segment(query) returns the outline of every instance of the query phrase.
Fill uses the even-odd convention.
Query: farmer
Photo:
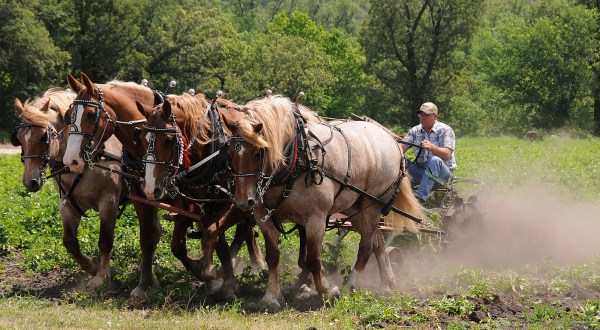
[[[453,176],[453,172],[457,165],[454,155],[455,145],[455,135],[453,129],[448,125],[437,121],[438,115],[438,107],[433,103],[427,102],[422,104],[417,113],[419,118],[420,124],[410,129],[403,141],[411,143],[421,147],[415,147],[414,153],[420,157],[413,163],[408,162],[408,168],[411,179],[411,183],[419,186],[415,193],[416,197],[422,203],[427,200],[436,181],[444,182]],[[413,146],[402,143],[402,148],[404,152]]]

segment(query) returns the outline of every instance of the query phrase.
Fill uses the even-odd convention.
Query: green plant
[[[467,299],[462,297],[445,296],[440,298],[433,300],[429,302],[429,306],[433,307],[448,314],[452,316],[461,316],[468,315],[473,312],[475,307],[474,304]]]

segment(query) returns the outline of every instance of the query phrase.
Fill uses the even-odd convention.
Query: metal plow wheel
[[[454,198],[452,206],[448,208],[442,218],[442,229],[444,233],[442,236],[442,246],[446,248],[467,243],[471,241],[479,235],[483,230],[483,220],[484,212],[480,209],[477,195],[472,195],[464,199],[457,197]]]

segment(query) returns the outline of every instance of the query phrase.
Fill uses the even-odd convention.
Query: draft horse
[[[119,206],[125,202],[126,184],[120,176],[97,168],[88,169],[82,175],[64,171],[62,161],[66,146],[65,124],[62,118],[77,94],[56,87],[45,92],[43,96],[23,105],[19,99],[15,99],[15,110],[22,121],[12,138],[13,144],[22,148],[21,158],[24,164],[23,185],[31,192],[40,191],[45,181],[46,170],[49,165],[54,173],[54,185],[60,197],[60,210],[63,227],[63,245],[85,272],[93,276],[87,283],[88,288],[94,288],[110,280],[109,262],[114,240],[114,231],[116,219],[119,213]],[[82,217],[89,208],[98,211],[101,224],[98,244],[100,253],[99,257],[89,257],[81,252],[77,232]],[[103,147],[112,152],[119,151],[122,145],[115,139],[109,139]],[[120,162],[108,159],[99,161],[103,165],[120,171]]]
[[[113,81],[106,84],[96,84],[85,74],[81,72],[82,84],[69,74],[67,79],[72,90],[79,93],[73,102],[73,108],[66,113],[65,118],[69,123],[69,131],[68,144],[63,161],[73,172],[82,172],[87,164],[93,164],[99,151],[97,147],[110,136],[114,134],[123,145],[123,162],[126,172],[138,177],[143,177],[145,169],[142,160],[146,152],[142,145],[136,145],[132,138],[137,128],[141,128],[146,119],[137,109],[136,101],[144,107],[149,108],[154,106],[156,93],[146,87],[130,82]],[[152,272],[152,262],[160,235],[160,224],[156,214],[156,208],[141,202],[133,201],[140,228],[140,243],[142,255],[140,266],[141,275],[139,285],[131,292],[132,296],[142,296],[149,288],[158,283]],[[186,251],[186,232],[191,223],[191,219],[178,215],[174,217],[175,228],[171,243],[171,250],[187,269],[202,279],[204,265],[194,261],[181,251]],[[130,189],[134,194],[144,196],[140,180],[131,180]],[[216,248],[223,248],[220,255],[229,255],[229,249],[224,245]],[[223,257],[222,264],[231,263],[231,257]]]
[[[229,190],[231,190],[226,164],[227,156],[219,151],[227,141],[229,134],[225,132],[221,116],[236,118],[244,115],[238,105],[219,96],[209,102],[203,94],[192,95],[185,93],[181,95],[169,95],[163,100],[158,100],[156,106],[146,109],[138,102],[138,109],[146,118],[146,123],[134,136],[134,141],[145,146],[146,154],[142,160],[145,164],[145,178],[141,188],[149,199],[161,199],[167,195],[171,197],[180,196],[187,202],[195,205],[202,210],[203,222],[206,227],[203,231],[203,252],[204,278],[214,278],[215,274],[212,265],[212,247],[218,244],[225,244],[224,232],[239,220],[231,248],[232,265],[244,239],[247,244],[251,263],[255,269],[265,269],[264,259],[256,242],[253,227],[254,218],[250,212],[244,212],[232,206]],[[233,271],[229,264],[223,264],[224,276],[224,290],[231,297],[235,285]],[[185,250],[176,254],[187,254]],[[197,164],[198,168],[190,167]],[[226,256],[218,256],[222,259]],[[182,237],[186,235],[176,235]]]
[[[265,236],[266,256],[269,272],[268,289],[261,302],[278,306],[283,300],[280,289],[277,268],[279,260],[278,240],[279,232],[272,229],[284,220],[289,220],[304,227],[306,236],[306,265],[312,274],[317,291],[326,299],[339,297],[339,289],[325,280],[321,259],[322,242],[328,217],[337,212],[347,215],[353,227],[361,236],[357,258],[348,282],[349,288],[354,289],[357,285],[359,273],[363,271],[370,256],[374,252],[378,262],[383,285],[394,287],[395,279],[378,226],[382,212],[382,206],[348,187],[360,189],[366,194],[387,202],[387,208],[395,207],[415,217],[424,218],[422,208],[414,196],[406,172],[401,149],[393,138],[378,125],[360,121],[350,121],[333,124],[321,123],[315,114],[302,106],[297,106],[286,98],[278,96],[251,101],[243,107],[247,116],[231,124],[230,128],[234,134],[228,148],[236,188],[234,198],[236,205],[243,210],[254,209],[255,218]],[[386,223],[400,231],[418,231],[416,224],[399,214],[390,213]]]

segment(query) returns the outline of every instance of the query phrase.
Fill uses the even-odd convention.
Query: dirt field
[[[10,144],[2,143],[0,143],[0,154],[16,154],[20,153],[20,149],[19,147],[15,147]]]

